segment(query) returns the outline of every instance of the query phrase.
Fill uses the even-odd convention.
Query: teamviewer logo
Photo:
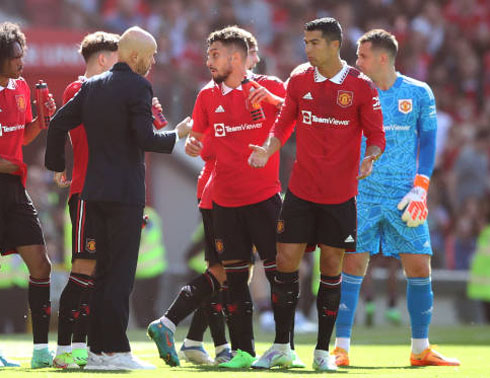
[[[218,124],[214,124],[215,133],[215,137],[222,137],[226,135],[226,132],[225,127],[223,123],[216,123]]]
[[[311,125],[312,123],[312,112],[310,111],[303,110],[302,112],[303,120],[303,124]]]

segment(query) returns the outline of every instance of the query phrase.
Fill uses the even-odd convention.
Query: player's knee
[[[409,255],[403,254],[405,255],[401,255],[402,259],[403,266],[407,277],[410,278],[420,278],[429,277],[431,273],[430,262],[430,257],[426,255]]]
[[[299,263],[298,259],[295,255],[288,252],[277,253],[279,254],[276,257],[277,270],[283,272],[292,272],[297,271],[299,267]]]
[[[212,273],[215,278],[219,281],[220,285],[224,285],[223,284],[226,280],[226,273],[224,267],[220,264],[218,263],[208,267],[208,271]]]
[[[83,274],[89,276],[93,276],[95,269],[96,261],[94,260],[80,259],[76,259],[73,261],[72,268],[72,273],[81,274]]]
[[[39,278],[45,278],[50,277],[51,271],[51,264],[49,260],[50,259],[40,259],[36,265],[31,267],[29,270],[29,272],[32,277]]]
[[[367,268],[369,261],[369,253],[349,253],[344,255],[343,263],[343,267],[342,271],[345,273],[356,276],[365,276]]]

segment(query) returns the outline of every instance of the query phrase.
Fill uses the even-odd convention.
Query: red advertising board
[[[67,84],[74,80],[80,75],[84,73],[85,64],[82,57],[78,52],[79,44],[87,32],[78,30],[74,30],[55,28],[25,28],[23,30],[26,36],[28,48],[25,59],[25,65],[23,75],[33,91],[36,82],[41,79],[48,83],[50,91],[55,97],[58,106],[61,106],[61,100],[63,91]]]

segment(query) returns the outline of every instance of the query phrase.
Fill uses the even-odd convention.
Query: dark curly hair
[[[0,23],[0,67],[4,67],[3,66],[6,60],[13,58],[13,47],[16,42],[19,44],[23,52],[27,51],[26,50],[26,39],[24,34],[21,30],[18,24],[13,23],[9,22]]]

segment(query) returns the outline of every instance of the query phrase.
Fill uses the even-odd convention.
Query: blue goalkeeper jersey
[[[383,124],[386,136],[386,147],[384,153],[374,164],[373,173],[365,179],[359,182],[359,200],[369,202],[384,203],[390,206],[399,202],[404,195],[412,188],[415,175],[420,174],[430,177],[432,173],[435,157],[435,136],[437,127],[435,99],[431,90],[427,84],[397,73],[397,78],[392,87],[385,91],[378,89],[383,116]],[[363,138],[362,147],[362,156],[364,156],[365,146],[365,138]]]

